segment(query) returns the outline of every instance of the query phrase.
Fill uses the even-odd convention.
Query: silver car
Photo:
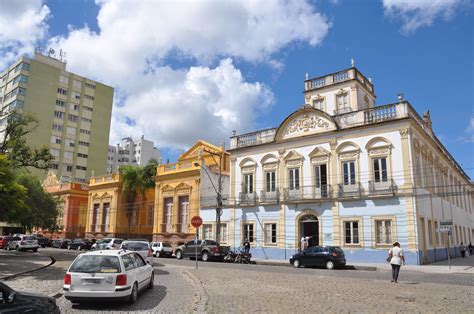
[[[126,251],[133,251],[137,253],[149,264],[153,266],[153,251],[151,250],[150,243],[146,241],[124,241],[121,245],[120,249]]]
[[[97,242],[92,245],[91,250],[99,250],[110,249],[115,250],[119,249],[121,244],[123,241],[122,239],[114,238],[105,238],[97,240]]]
[[[37,240],[36,237],[24,235],[20,235],[22,236],[16,236],[12,238],[8,244],[7,249],[8,250],[15,250],[19,251],[28,250],[32,250],[33,252],[37,252],[39,245]]]

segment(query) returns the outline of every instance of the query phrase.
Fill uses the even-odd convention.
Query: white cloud
[[[113,143],[130,134],[152,136],[163,146],[178,149],[188,147],[200,138],[211,140],[216,144],[223,140],[227,141],[233,130],[247,130],[253,126],[258,113],[272,104],[273,97],[269,89],[260,83],[246,83],[240,71],[233,66],[231,59],[225,59],[215,68],[211,69],[207,67],[192,67],[188,70],[173,70],[168,67],[160,67],[155,72],[143,76],[146,83],[142,88],[137,88],[133,95],[129,96],[123,106],[116,108],[112,125]]]
[[[402,33],[407,34],[415,32],[418,28],[432,25],[435,20],[439,17],[441,17],[446,20],[451,19],[455,13],[456,9],[463,4],[466,0],[383,0],[384,11],[387,16],[394,19],[399,19],[403,22],[402,29]]]
[[[48,7],[44,5],[42,0],[2,0],[0,6],[0,54],[3,58],[0,58],[0,69],[2,69],[21,55],[33,52],[35,43],[44,38],[47,32],[48,28],[46,21],[50,15],[50,11]]]
[[[461,137],[460,136],[460,141],[464,143],[474,143],[474,117],[471,117],[469,123],[469,124],[465,131],[465,135]]]
[[[216,142],[222,139],[227,140],[232,129],[247,131],[255,127],[255,122],[260,106],[269,106],[273,99],[270,90],[260,82],[248,83],[228,57],[255,63],[265,63],[278,69],[282,67],[282,61],[274,54],[293,43],[301,42],[314,46],[319,44],[327,33],[330,26],[325,17],[319,13],[308,2],[299,0],[263,1],[160,1],[102,0],[97,2],[100,7],[98,18],[99,32],[94,32],[86,26],[79,29],[71,29],[68,35],[52,38],[49,43],[53,48],[66,50],[68,57],[68,70],[96,79],[117,87],[120,91],[120,98],[125,98],[113,112],[112,144],[122,136],[138,136],[142,134],[163,146],[183,148],[199,137]],[[165,65],[176,58],[191,64],[205,65],[182,69],[173,69]],[[220,61],[219,66],[211,66]]]

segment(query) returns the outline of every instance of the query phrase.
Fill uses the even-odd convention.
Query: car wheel
[[[71,246],[69,244],[67,247],[68,250],[71,250]]]
[[[149,284],[148,289],[153,289],[154,287],[154,272],[152,272]]]
[[[296,258],[293,262],[293,266],[296,268],[298,268],[302,265],[300,265],[300,261],[297,259]]]
[[[9,245],[7,248],[8,251],[11,251],[11,249]]]
[[[38,250],[37,248],[32,250],[34,251],[32,252],[36,253]]]
[[[160,257],[160,255],[161,255],[159,251],[157,251],[155,255],[157,256],[155,257]]]
[[[208,252],[203,252],[202,255],[202,261],[206,262],[209,261],[209,256]]]
[[[78,246],[77,250],[80,251],[81,251],[82,247],[81,249],[81,246]]]
[[[327,261],[326,264],[326,268],[330,270],[333,270],[335,266],[333,261]]]
[[[182,259],[183,257],[183,255],[181,251],[179,250],[177,251],[176,252],[176,258],[178,259]]]
[[[137,301],[138,295],[138,287],[137,283],[134,283],[131,294],[129,299],[129,303],[132,304],[133,304]]]
[[[21,251],[20,247],[18,246],[16,246],[16,251],[19,251],[17,252]]]

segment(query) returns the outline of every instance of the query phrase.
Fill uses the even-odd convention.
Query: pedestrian
[[[469,250],[470,257],[471,255],[472,257],[473,245],[471,243],[471,241],[468,246]]]
[[[307,247],[307,240],[305,236],[302,236],[301,241],[301,251],[304,251]]]
[[[248,254],[250,250],[250,243],[248,239],[246,238],[243,244],[244,248],[244,253]]]
[[[396,242],[394,244],[393,242],[393,247],[389,250],[387,260],[391,265],[392,269],[392,278],[391,282],[393,282],[398,283],[398,279],[399,273],[402,263],[405,265],[405,260],[404,256],[403,251],[400,247],[400,243]]]
[[[464,245],[463,246],[463,242],[461,242],[459,248],[460,252],[462,257],[465,258],[466,249]]]

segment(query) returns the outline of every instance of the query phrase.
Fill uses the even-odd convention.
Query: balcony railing
[[[257,201],[257,196],[256,192],[248,193],[246,193],[240,192],[239,197],[239,204],[242,205],[255,205]]]
[[[338,187],[338,197],[342,198],[349,197],[361,197],[363,189],[361,184],[358,182],[354,184],[339,184]]]
[[[393,179],[389,179],[391,180],[377,182],[373,180],[369,181],[369,195],[395,195],[397,187]]]
[[[332,187],[329,185],[322,185],[318,187],[314,186],[300,186],[299,189],[294,189],[284,188],[284,201],[294,201],[315,200],[313,201],[328,199],[332,197]]]
[[[171,172],[184,171],[188,170],[199,169],[199,167],[194,165],[193,162],[188,160],[189,161],[184,161],[168,164],[166,164],[158,166],[158,174],[168,173]]]
[[[275,204],[279,202],[279,190],[268,192],[264,190],[262,190],[260,196],[260,202],[263,203],[271,204]]]
[[[164,223],[165,224],[161,224],[161,232],[164,233],[171,233],[172,231],[173,224],[172,226],[172,224],[168,224]]]

